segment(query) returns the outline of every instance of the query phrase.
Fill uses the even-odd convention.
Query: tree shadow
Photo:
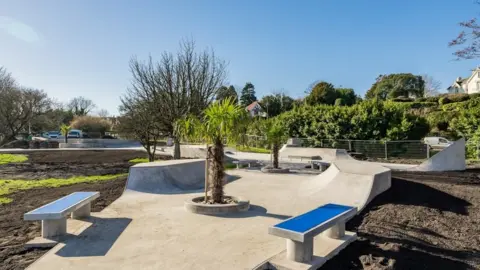
[[[63,257],[75,257],[98,256],[105,256],[119,237],[130,223],[133,220],[129,218],[101,218],[92,216],[84,220],[92,222],[91,226],[86,229],[77,236],[72,235],[64,240],[65,246],[56,252],[56,255]]]
[[[270,213],[269,214],[267,209],[261,206],[251,204],[248,211],[242,212],[234,213],[223,215],[218,216],[218,217],[223,218],[248,218],[260,216],[265,217],[269,217],[281,220],[283,220],[293,217],[289,215],[287,215]]]

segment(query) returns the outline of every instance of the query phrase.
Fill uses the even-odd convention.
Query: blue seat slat
[[[97,193],[98,192],[75,192],[62,198],[51,203],[41,207],[33,211],[28,213],[29,214],[41,214],[56,213],[60,213],[64,210],[77,203],[78,202],[90,197]]]
[[[304,233],[324,222],[349,210],[353,209],[353,207],[341,205],[333,204],[327,204],[320,207],[298,216],[285,221],[274,226],[274,227],[287,230],[294,231],[300,233]]]

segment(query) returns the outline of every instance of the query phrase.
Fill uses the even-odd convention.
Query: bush
[[[467,101],[468,100],[471,98],[469,94],[460,93],[458,94],[452,94],[447,96],[451,103]]]
[[[335,100],[335,104],[333,105],[337,106],[341,106],[345,104],[344,103],[342,98],[338,98]]]
[[[359,103],[349,107],[345,106],[330,106],[326,105],[312,106],[304,106],[285,113],[278,116],[285,127],[290,137],[297,137],[306,138],[313,142],[319,142],[326,139],[335,140],[341,139],[362,140],[380,140],[384,139],[395,140],[414,140],[423,138],[430,130],[429,125],[425,118],[411,114],[405,108],[405,103],[388,102],[384,102],[373,99]]]
[[[91,134],[98,134],[100,138],[105,132],[110,130],[112,125],[110,121],[100,117],[90,116],[79,116],[74,118],[70,125],[72,129],[78,129],[88,133],[91,137]]]
[[[439,96],[430,96],[432,97],[427,97],[425,101],[428,102],[434,102],[438,104],[439,103],[439,99],[442,97]]]
[[[452,102],[449,98],[450,97],[444,96],[446,97],[441,97],[439,100],[439,104],[442,105],[448,104]]]
[[[401,97],[397,97],[392,99],[392,101],[397,102],[413,102],[414,100],[414,99],[406,97],[402,97],[404,96]]]

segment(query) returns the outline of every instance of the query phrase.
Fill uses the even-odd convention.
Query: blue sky
[[[244,0],[240,1],[220,0],[173,0],[169,1],[151,0],[92,0],[72,1],[44,0],[40,1],[0,0],[0,66],[6,67],[21,84],[45,90],[60,102],[80,95],[90,98],[100,107],[116,115],[120,97],[128,86],[130,78],[128,62],[133,54],[145,59],[150,53],[155,59],[164,51],[176,52],[181,38],[193,38],[200,49],[212,47],[217,55],[229,63],[228,84],[242,86],[249,80],[255,85],[258,97],[282,89],[291,96],[301,97],[309,85],[316,80],[326,80],[337,86],[350,87],[363,96],[379,74],[406,72],[417,74],[428,74],[441,81],[444,89],[457,77],[469,75],[471,69],[479,64],[479,60],[453,61],[452,50],[446,44],[459,33],[458,22],[475,17],[480,11],[480,6],[473,5],[473,0],[408,0],[396,1],[374,0],[313,0],[309,1],[279,0]]]

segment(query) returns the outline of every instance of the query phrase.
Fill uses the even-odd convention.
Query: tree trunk
[[[209,148],[211,160],[210,161],[210,169],[211,167],[210,173],[211,173],[210,177],[210,181],[211,195],[213,203],[223,203],[223,196],[224,194],[223,189],[225,172],[224,171],[224,152],[223,145],[221,139],[215,140],[214,147]]]
[[[65,143],[68,143],[68,134],[66,134],[65,137]],[[57,135],[57,137],[58,137],[58,136]]]
[[[173,138],[174,142],[174,153],[173,158],[176,159],[180,159],[181,157],[180,146],[180,142],[178,138],[176,137]]]
[[[273,153],[273,167],[275,168],[279,168],[279,151],[280,145],[277,143],[273,143],[272,149]]]

